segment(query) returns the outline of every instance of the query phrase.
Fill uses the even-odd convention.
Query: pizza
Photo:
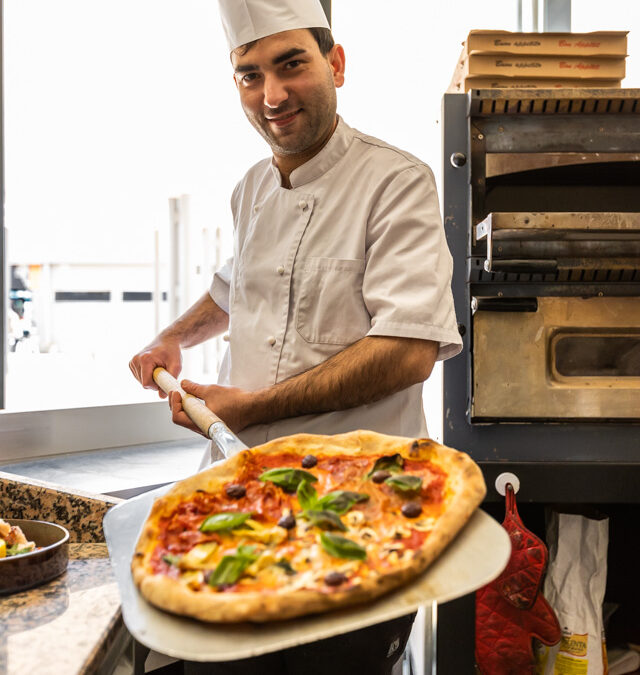
[[[481,471],[469,456],[428,439],[415,440],[362,430],[334,436],[302,434],[277,439],[240,453],[174,485],[167,494],[157,499],[143,528],[132,561],[133,578],[142,595],[152,604],[169,612],[211,622],[269,621],[289,618],[368,601],[412,579],[425,570],[465,524],[486,493]]]

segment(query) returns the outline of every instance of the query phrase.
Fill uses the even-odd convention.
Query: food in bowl
[[[36,544],[32,541],[28,541],[24,534],[19,526],[13,526],[6,522],[0,517],[0,558],[2,558],[19,555],[32,552],[36,549]]]

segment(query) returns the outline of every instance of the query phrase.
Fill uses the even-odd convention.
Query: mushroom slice
[[[398,539],[407,538],[411,536],[411,528],[401,525],[395,527],[393,538]]]
[[[436,524],[437,519],[433,517],[427,517],[425,518],[421,518],[412,522],[411,525],[412,528],[418,531],[429,531],[433,530]]]
[[[346,520],[348,525],[352,527],[356,527],[364,523],[365,519],[363,512],[358,510],[352,510],[344,516]]]
[[[365,527],[360,529],[358,533],[361,539],[366,542],[377,541],[379,540],[378,534],[371,527]]]

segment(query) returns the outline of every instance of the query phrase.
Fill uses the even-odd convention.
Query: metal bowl
[[[62,574],[66,570],[68,562],[68,550],[69,532],[63,527],[54,523],[33,520],[19,519],[5,519],[11,526],[19,526],[29,541],[34,541],[38,548],[32,552],[0,559],[0,595],[6,595],[31,588],[51,580]]]

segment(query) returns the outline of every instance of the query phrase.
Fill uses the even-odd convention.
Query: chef
[[[250,446],[293,433],[339,433],[361,428],[410,437],[427,436],[421,390],[436,361],[449,358],[461,349],[450,288],[452,263],[443,232],[433,174],[425,164],[408,153],[354,129],[338,116],[336,89],[344,84],[345,52],[333,39],[319,0],[219,0],[239,100],[249,121],[269,145],[273,155],[252,167],[237,185],[231,197],[234,232],[234,257],[215,273],[210,290],[130,361],[130,369],[145,388],[157,389],[152,377],[153,368],[161,365],[176,377],[181,369],[181,351],[227,331],[229,343],[217,384],[182,383],[184,390],[198,397]],[[413,617],[406,617],[371,628],[239,664],[220,664],[207,673],[387,673],[403,651]],[[171,397],[173,422],[197,431],[182,409],[179,394]]]

